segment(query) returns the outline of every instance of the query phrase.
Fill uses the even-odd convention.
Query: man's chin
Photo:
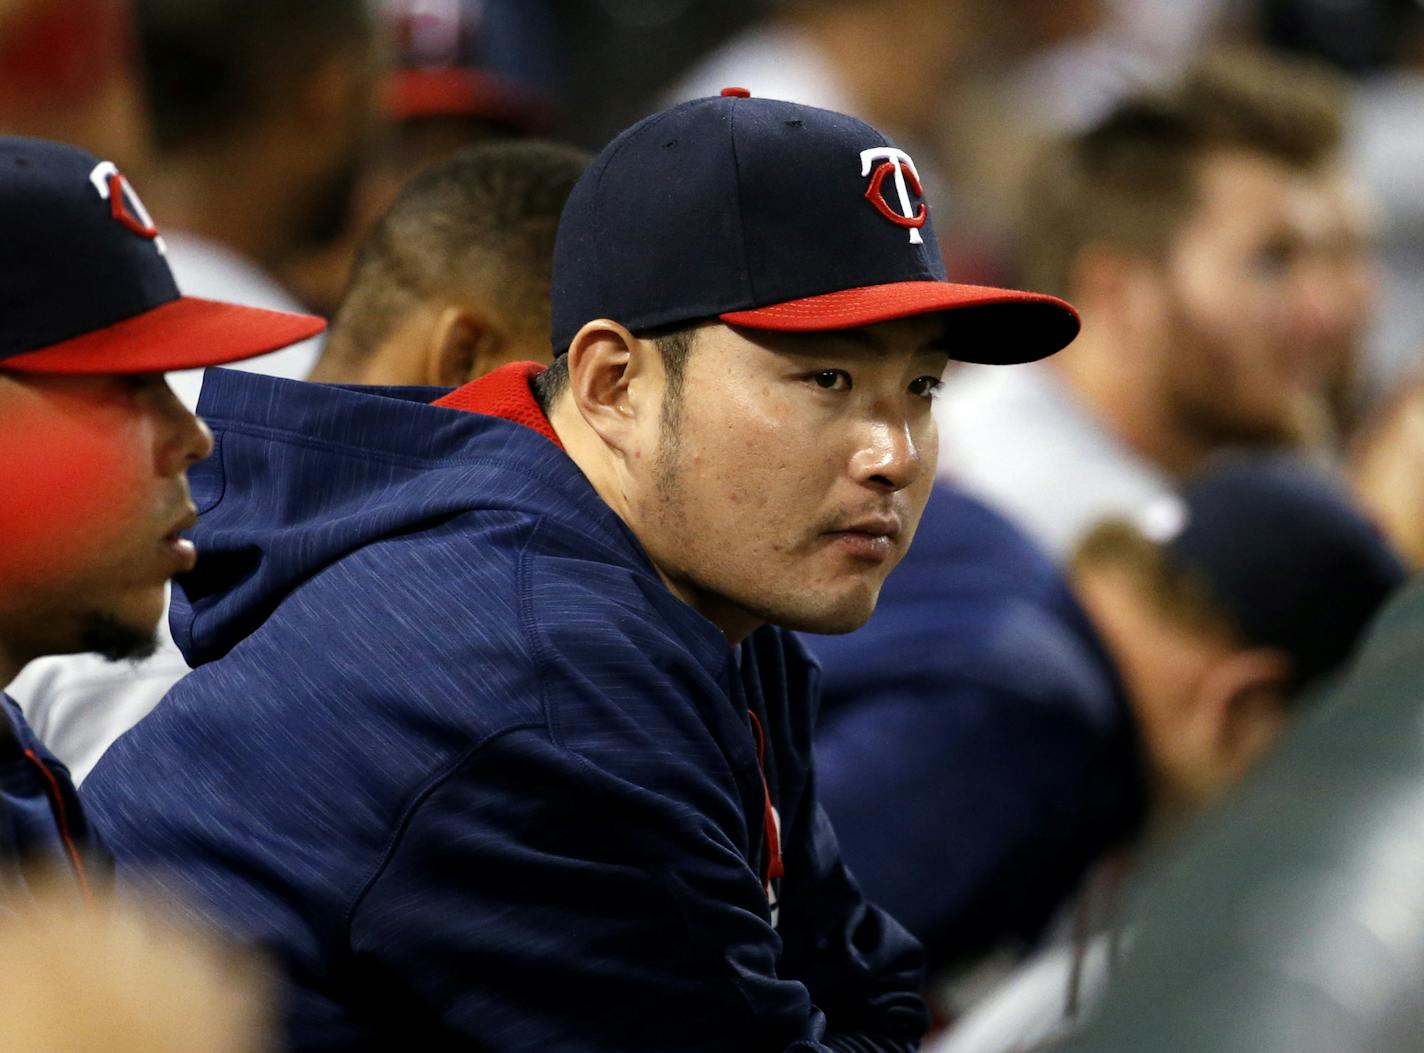
[[[842,635],[859,629],[869,620],[874,611],[878,593],[878,588],[872,595],[841,599],[837,602],[816,608],[781,612],[779,617],[767,618],[773,623],[796,631],[824,635]]]
[[[157,650],[158,642],[156,632],[152,625],[141,627],[133,625],[111,614],[100,612],[91,612],[84,617],[80,632],[80,649],[85,652],[93,652],[110,661],[141,660],[151,656]]]

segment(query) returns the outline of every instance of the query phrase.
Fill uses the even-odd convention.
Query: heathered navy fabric
[[[1135,832],[1144,811],[1146,791],[1138,738],[1116,671],[1059,571],[1009,522],[963,492],[938,484],[908,554],[886,581],[875,613],[864,628],[843,637],[806,636],[806,642],[823,666],[823,714],[815,746],[823,802],[840,837],[846,859],[867,892],[922,940],[932,969],[1001,944],[1030,942],[1069,894],[1091,861]]]
[[[66,834],[80,856],[84,880],[91,884],[107,880],[108,856],[85,816],[67,768],[46,749],[25,721],[17,702],[0,692],[0,912],[25,892],[36,867],[58,874],[76,874],[65,840]]]
[[[770,627],[751,635],[736,660],[719,631],[664,588],[635,539],[554,443],[513,422],[424,404],[433,391],[332,388],[210,370],[200,408],[215,432],[218,453],[192,471],[201,565],[175,588],[172,627],[189,660],[203,663],[100,761],[84,791],[121,864],[199,901],[231,931],[275,949],[285,967],[287,1035],[293,1050],[464,1048],[490,1051],[911,1050],[924,1027],[918,944],[859,894],[816,799],[810,752],[818,674],[793,636]],[[775,930],[761,876],[764,798],[749,709],[768,731],[766,778],[782,820],[786,866]]]

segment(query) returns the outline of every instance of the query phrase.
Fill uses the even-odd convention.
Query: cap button
[[[747,98],[751,96],[751,92],[747,88],[741,87],[724,87],[720,93],[722,97],[732,97]]]

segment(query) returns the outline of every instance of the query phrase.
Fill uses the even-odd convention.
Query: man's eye
[[[812,381],[819,387],[826,390],[849,390],[851,386],[851,379],[848,373],[842,370],[822,370],[811,375]]]
[[[942,389],[943,383],[941,379],[933,376],[923,376],[915,379],[909,387],[910,393],[917,396],[926,397],[931,397]]]

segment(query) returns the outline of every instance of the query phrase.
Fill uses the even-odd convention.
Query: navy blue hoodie
[[[30,879],[39,873],[68,873],[82,893],[90,894],[95,883],[106,884],[108,856],[86,818],[67,768],[46,749],[26,722],[18,705],[7,695],[0,693],[0,911],[28,892]]]
[[[171,627],[195,671],[101,760],[84,792],[122,867],[153,869],[159,883],[197,900],[232,931],[274,949],[286,970],[288,1041],[297,1050],[441,1048],[584,1051],[913,1050],[924,1026],[918,944],[859,894],[816,799],[810,749],[819,674],[793,635],[767,626],[732,651],[718,630],[665,589],[636,539],[549,436],[519,368],[468,385],[467,405],[495,407],[542,427],[426,404],[438,391],[331,388],[210,370],[199,409],[215,431],[217,453],[191,471],[201,564],[176,587]],[[768,798],[780,820],[780,837],[768,836]]]
[[[1018,529],[986,506],[949,486],[938,484],[909,551],[888,579],[869,624],[843,637],[808,636],[805,641],[823,665],[823,713],[815,744],[822,799],[840,837],[846,858],[870,896],[896,916],[924,943],[931,968],[943,967],[1001,945],[1030,944],[1095,860],[1136,833],[1146,806],[1146,783],[1137,731],[1115,667],[1060,572]]]

